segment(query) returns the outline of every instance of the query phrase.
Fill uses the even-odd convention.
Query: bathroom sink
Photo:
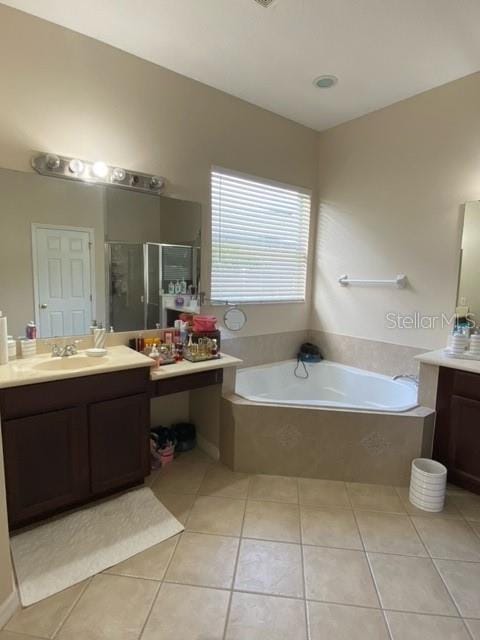
[[[49,371],[60,371],[81,370],[94,367],[103,364],[108,360],[107,356],[99,358],[91,358],[81,354],[62,358],[54,358],[35,364],[32,368],[36,370]]]

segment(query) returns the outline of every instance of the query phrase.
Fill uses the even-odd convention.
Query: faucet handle
[[[56,343],[52,343],[51,342],[47,343],[51,346],[51,356],[54,357],[60,357],[61,353],[61,349],[59,345]]]

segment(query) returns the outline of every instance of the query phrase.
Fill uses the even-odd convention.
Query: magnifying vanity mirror
[[[236,307],[232,307],[225,312],[224,317],[224,324],[227,329],[231,331],[237,331],[241,330],[244,326],[247,320],[246,315],[242,309]]]
[[[458,289],[456,314],[458,318],[468,320],[470,324],[480,324],[480,287],[479,283],[480,273],[480,201],[474,201],[465,203],[464,223],[462,237],[461,262]]]
[[[94,321],[118,331],[149,329],[167,325],[167,308],[184,306],[190,310],[198,308],[201,236],[201,204],[157,194],[126,190],[120,187],[76,181],[0,168],[0,308],[8,318],[9,333],[15,337],[25,335],[25,325],[33,319],[37,326],[37,335],[42,338],[88,334]]]

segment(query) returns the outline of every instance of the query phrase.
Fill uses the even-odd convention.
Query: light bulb
[[[53,154],[47,154],[45,159],[46,165],[49,170],[54,170],[59,168],[60,166],[60,159],[57,155]]]
[[[109,170],[108,166],[105,162],[101,161],[98,161],[93,163],[92,170],[93,174],[98,178],[102,178],[101,179],[105,178],[108,174]]]
[[[126,176],[126,173],[124,169],[119,167],[115,167],[113,170],[112,175],[114,180],[119,182],[124,180]]]
[[[70,172],[76,175],[83,173],[85,167],[84,163],[80,160],[78,159],[71,159],[69,163],[69,168]]]
[[[152,176],[150,180],[149,185],[151,189],[160,189],[163,185],[163,180],[160,178],[156,176]]]

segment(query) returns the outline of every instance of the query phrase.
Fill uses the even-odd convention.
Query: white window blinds
[[[305,300],[305,294],[311,197],[309,191],[261,180],[250,176],[215,168],[211,172],[212,207],[212,246],[211,299],[215,302],[276,302]]]

